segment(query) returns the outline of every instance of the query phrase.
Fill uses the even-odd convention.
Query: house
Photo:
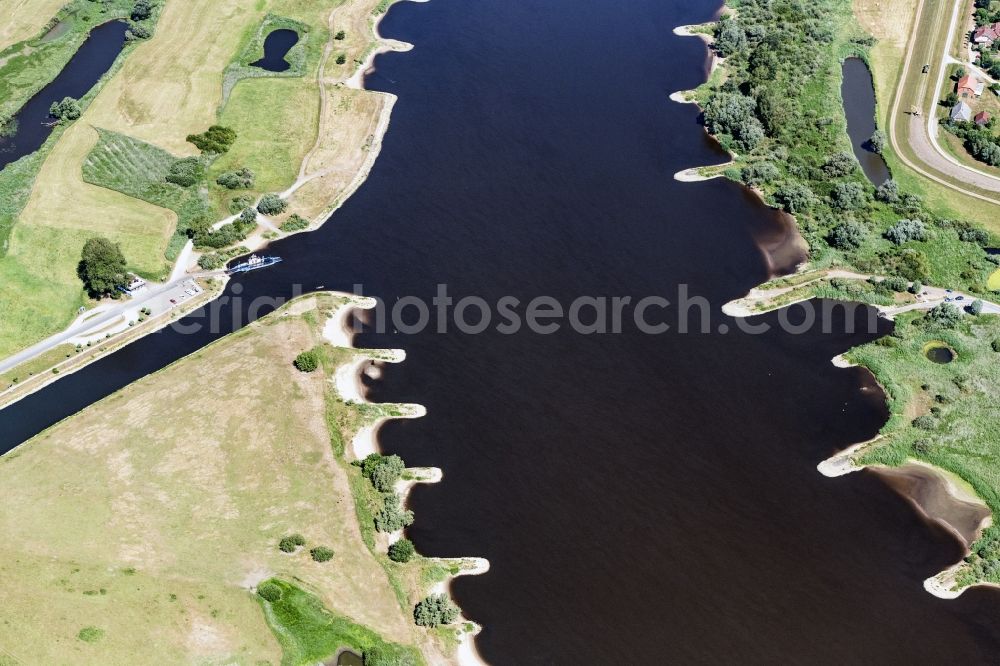
[[[982,111],[974,116],[974,121],[977,125],[981,126],[985,126],[989,123],[991,119],[991,114],[987,111]]]
[[[973,33],[973,42],[979,44],[990,46],[1000,38],[1000,22],[994,23],[978,27]]]
[[[976,78],[970,75],[965,75],[959,80],[957,88],[957,93],[960,98],[964,98],[977,97],[981,96],[985,88],[985,83],[977,80]]]
[[[970,121],[972,118],[972,110],[970,106],[964,102],[959,101],[952,109],[949,116],[952,121]]]

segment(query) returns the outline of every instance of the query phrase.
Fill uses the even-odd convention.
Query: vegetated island
[[[428,663],[476,663],[471,638],[478,628],[463,619],[446,594],[445,582],[452,576],[485,571],[485,561],[468,558],[446,560],[421,557],[400,532],[414,517],[403,506],[405,491],[413,483],[441,478],[435,470],[407,469],[401,458],[373,453],[372,424],[382,419],[417,415],[416,406],[367,403],[356,399],[361,367],[402,358],[398,352],[352,349],[341,325],[356,299],[322,292],[297,299],[259,321],[135,383],[53,427],[0,458],[2,487],[0,577],[7,591],[0,615],[0,645],[13,663],[231,663],[314,664],[349,649],[368,665],[413,666]]]
[[[853,447],[838,458],[838,473],[868,465],[899,466],[911,461],[929,463],[958,477],[996,514],[1000,509],[1000,330],[997,267],[997,219],[966,219],[927,203],[916,189],[922,184],[885,150],[896,179],[875,185],[869,183],[852,154],[841,97],[841,63],[849,56],[867,60],[876,41],[857,24],[850,0],[731,0],[718,23],[679,29],[678,34],[701,35],[714,51],[713,67],[707,82],[694,91],[675,93],[672,99],[699,103],[706,129],[733,155],[730,164],[682,172],[683,180],[724,176],[754,189],[768,204],[794,215],[809,249],[808,261],[799,273],[773,280],[726,307],[731,315],[748,316],[814,297],[866,302],[878,306],[896,322],[893,334],[848,352],[844,363],[855,363],[871,370],[885,391],[892,416],[874,441]],[[954,596],[972,584],[1000,584],[1000,530],[987,519],[976,532],[966,559],[925,583],[928,590],[940,596]],[[856,0],[854,11],[867,2]],[[885,147],[873,137],[875,148]]]
[[[394,100],[392,95],[361,89],[362,76],[377,52],[410,48],[399,41],[380,39],[374,26],[392,3],[388,0],[344,0],[331,4],[277,0],[188,3],[177,0],[71,0],[32,37],[0,48],[0,133],[18,131],[9,124],[20,108],[61,71],[94,26],[118,19],[128,21],[127,44],[103,78],[80,100],[53,100],[53,131],[41,148],[0,171],[0,360],[64,329],[84,309],[116,296],[135,274],[154,285],[216,270],[229,260],[283,236],[315,229],[364,181],[380,149]],[[96,237],[116,245],[125,265],[99,288],[78,273],[84,245]],[[278,72],[258,67],[267,37],[278,30],[295,32],[297,39],[283,57],[288,67]],[[69,355],[88,353],[69,345],[9,375],[12,384],[42,374]],[[33,27],[9,2],[0,8],[0,24],[7,18],[17,25],[9,40]],[[152,330],[132,316],[132,338]],[[170,314],[177,317],[195,306],[184,301]]]

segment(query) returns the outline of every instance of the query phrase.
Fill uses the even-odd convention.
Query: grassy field
[[[6,0],[0,7],[0,52],[16,43],[39,35],[48,23],[65,4],[66,0]]]
[[[350,482],[359,475],[330,445],[352,434],[330,431],[323,414],[355,409],[330,399],[327,369],[308,374],[296,371],[290,361],[301,351],[315,347],[333,299],[309,297],[134,384],[61,423],[1,458],[3,508],[0,512],[0,581],[7,591],[0,615],[0,649],[23,663],[300,663],[300,656],[318,657],[311,632],[295,633],[295,645],[274,636],[251,588],[272,576],[308,591],[317,602],[288,596],[295,608],[275,608],[280,624],[287,624],[288,613],[298,613],[314,624],[335,622],[357,640],[374,641],[372,628],[388,642],[426,645],[429,639],[412,624],[381,564],[363,541]],[[292,555],[278,551],[278,540],[289,533],[303,533],[308,545]],[[305,550],[318,544],[331,547],[335,556],[327,563],[315,563]],[[364,415],[345,419],[356,426]]]
[[[883,438],[863,455],[859,462],[896,466],[911,458],[924,461],[954,473],[970,484],[996,515],[1000,512],[1000,395],[996,392],[1000,382],[1000,352],[994,350],[993,343],[1000,340],[1000,318],[994,316],[966,317],[956,329],[943,329],[925,324],[920,315],[909,313],[898,318],[893,335],[850,351],[847,355],[849,360],[869,368],[887,392],[891,416],[882,432]],[[981,558],[973,557],[962,579],[965,584],[983,578],[1000,583],[1000,551],[984,559],[995,563],[997,570],[992,576],[975,571],[976,562]],[[926,346],[942,342],[957,354],[955,360],[947,364],[936,364],[925,357]],[[1000,537],[1000,533],[993,527],[972,550],[988,549]]]

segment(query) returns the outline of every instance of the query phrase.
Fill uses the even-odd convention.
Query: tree
[[[328,562],[334,555],[334,551],[327,547],[321,545],[310,550],[310,555],[313,560],[317,562]]]
[[[260,584],[257,589],[258,596],[271,603],[277,602],[282,596],[282,590],[278,585],[270,581],[267,581]]]
[[[863,187],[860,183],[854,182],[849,182],[845,183],[837,183],[834,187],[831,193],[831,202],[833,206],[841,210],[855,210],[864,207],[867,203],[867,196]]]
[[[70,97],[64,97],[61,101],[52,103],[49,111],[49,115],[56,118],[61,122],[76,120],[81,116],[82,111],[78,101]]]
[[[188,157],[176,160],[172,163],[165,178],[166,181],[183,187],[189,187],[200,181],[204,176],[204,166],[199,158],[193,157]]]
[[[913,294],[917,295],[921,293],[923,289],[923,284],[918,280],[913,282],[910,286],[908,291]]]
[[[927,240],[927,229],[923,222],[919,220],[901,219],[886,231],[885,237],[898,246],[910,241],[923,241]]]
[[[415,548],[412,542],[404,537],[389,546],[388,551],[388,556],[390,560],[400,563],[405,563],[410,561],[415,554]]]
[[[346,32],[343,30],[341,30],[336,33],[335,38],[337,40],[344,40],[346,37]]]
[[[315,371],[319,366],[319,356],[313,351],[307,351],[299,354],[293,362],[294,365],[299,371],[309,373]]]
[[[747,45],[746,35],[741,25],[735,20],[729,19],[720,21],[716,30],[714,45],[720,56],[724,57],[728,57],[744,49]]]
[[[459,610],[446,595],[441,594],[427,596],[414,607],[414,620],[418,626],[435,627],[445,624],[449,624],[455,621],[459,614]]]
[[[264,215],[274,215],[282,213],[287,209],[287,203],[276,194],[267,194],[262,197],[257,206],[257,210]]]
[[[137,21],[148,19],[152,13],[152,6],[148,0],[137,0],[131,13],[132,20]]]
[[[726,134],[731,135],[738,149],[746,151],[752,150],[765,135],[764,129],[759,119],[755,116],[756,102],[753,98],[737,93],[721,92],[713,95],[706,104],[703,116],[705,125],[709,132],[716,135]]]
[[[392,493],[383,494],[383,507],[374,515],[374,523],[377,531],[389,533],[397,531],[412,524],[414,518],[412,511],[404,510],[401,506],[400,498],[396,495]]]
[[[875,130],[869,139],[868,144],[871,150],[876,153],[881,154],[884,148],[886,141],[886,134],[881,130]]]
[[[341,54],[338,54],[335,61],[337,65],[342,65],[346,63],[346,55],[343,53],[339,53]]]
[[[961,313],[955,306],[950,303],[941,303],[932,309],[925,315],[924,319],[927,323],[937,325],[946,328],[952,328],[958,323],[961,317]]]
[[[866,230],[863,226],[852,220],[848,220],[834,227],[831,232],[827,240],[833,247],[844,250],[853,250],[859,248],[863,243],[866,236]]]
[[[219,254],[214,252],[212,253],[204,254],[198,258],[198,266],[206,270],[216,270],[222,267],[225,262]]]
[[[775,193],[775,199],[784,210],[791,214],[795,214],[807,211],[815,204],[816,198],[812,191],[807,185],[800,183],[789,183],[779,188]]]
[[[753,187],[765,183],[772,182],[780,176],[780,172],[774,164],[766,161],[762,161],[750,165],[744,168],[740,175],[743,182],[748,186]]]
[[[983,302],[978,299],[969,304],[969,311],[972,315],[977,316],[981,314],[983,310]]]
[[[379,491],[384,493],[392,491],[395,483],[401,476],[405,468],[403,461],[398,455],[389,455],[381,458],[372,468],[369,477],[374,487]]]
[[[123,288],[129,283],[126,271],[127,264],[119,245],[103,237],[95,237],[86,241],[81,254],[81,260],[78,266],[78,274],[88,292],[95,297],[119,294],[119,288]]]

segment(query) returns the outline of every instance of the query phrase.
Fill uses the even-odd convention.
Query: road
[[[958,20],[965,0],[955,0],[951,14],[947,38],[942,52],[933,90],[923,117],[907,113],[910,147],[920,163],[911,160],[900,147],[896,129],[900,115],[900,106],[903,95],[901,89],[896,91],[889,120],[889,139],[901,161],[919,174],[952,190],[1000,206],[1000,196],[995,197],[954,183],[943,176],[966,183],[980,189],[1000,194],[1000,178],[962,164],[946,153],[938,144],[937,135],[938,126],[936,113],[937,93],[946,76],[947,66],[952,59],[950,53]],[[899,87],[906,86],[907,76],[912,67],[922,67],[922,64],[913,63],[921,20],[934,20],[924,11],[928,0],[920,0],[904,59]]]
[[[6,372],[20,364],[47,352],[78,337],[84,337],[88,332],[92,332],[121,321],[127,313],[147,307],[152,311],[150,317],[162,316],[192,297],[185,293],[196,277],[205,277],[216,274],[222,274],[220,270],[214,273],[203,273],[195,275],[187,275],[164,284],[148,287],[136,297],[130,298],[90,318],[72,325],[68,328],[36,344],[0,361],[0,373]]]

